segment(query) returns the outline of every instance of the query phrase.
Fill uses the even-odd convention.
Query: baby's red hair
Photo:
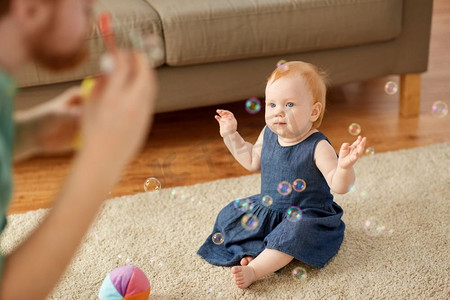
[[[306,81],[306,83],[310,90],[312,94],[313,100],[313,104],[319,102],[322,104],[322,108],[320,114],[318,118],[313,124],[313,128],[318,128],[322,121],[325,109],[326,101],[326,73],[320,70],[319,68],[312,64],[300,61],[291,61],[283,64],[277,67],[268,78],[268,84],[272,83],[280,78],[288,76],[297,75],[302,76]]]

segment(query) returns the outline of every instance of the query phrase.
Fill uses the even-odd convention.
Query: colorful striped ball
[[[127,265],[115,269],[108,274],[104,280],[100,289],[99,294],[100,300],[147,300],[151,289],[149,281],[144,272],[134,265]]]

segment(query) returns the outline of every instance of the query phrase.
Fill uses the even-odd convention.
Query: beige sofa
[[[124,28],[156,33],[163,38],[165,49],[164,58],[157,66],[161,88],[156,110],[163,112],[217,104],[242,100],[254,96],[263,98],[266,79],[279,60],[304,60],[317,65],[328,72],[333,86],[394,74],[401,74],[400,99],[400,113],[405,116],[418,115],[420,102],[420,73],[427,71],[432,8],[432,0],[188,0],[99,0],[97,11],[110,10],[115,19]],[[50,96],[73,84],[78,84],[80,79],[98,72],[98,58],[105,48],[97,30],[94,30],[88,41],[92,54],[85,64],[70,72],[51,74],[33,65],[28,66],[18,72],[16,76],[24,94],[42,98]]]

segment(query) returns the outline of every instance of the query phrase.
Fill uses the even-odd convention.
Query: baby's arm
[[[237,122],[233,114],[228,110],[217,110],[218,115],[214,116],[219,123],[220,127],[220,133],[224,140],[224,142],[230,152],[243,167],[250,171],[259,171],[261,166],[260,160],[263,138],[264,129],[263,129],[254,145],[244,140],[237,131]]]
[[[347,192],[355,180],[355,174],[353,168],[353,166],[362,154],[365,148],[366,138],[358,137],[356,141],[351,145],[344,143],[341,147],[339,154],[339,160],[336,156],[336,154],[333,148],[326,140],[322,140],[317,144],[314,157],[316,165],[325,178],[332,191],[339,194],[343,194]]]

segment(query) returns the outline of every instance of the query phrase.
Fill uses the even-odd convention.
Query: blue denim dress
[[[222,266],[239,265],[241,259],[246,256],[256,257],[266,248],[274,249],[290,255],[298,260],[310,265],[321,268],[338,252],[344,236],[345,225],[341,218],[343,214],[342,208],[334,202],[328,184],[320,171],[316,166],[314,160],[314,154],[317,143],[322,140],[329,142],[325,135],[317,131],[303,141],[293,146],[281,146],[278,142],[278,136],[266,126],[261,155],[261,193],[244,199],[237,199],[222,209],[218,215],[212,232],[198,251],[198,254],[211,264]],[[289,193],[289,185],[284,186],[285,190],[279,191],[280,182],[284,181],[292,185],[296,179],[302,179],[307,184],[303,191],[299,185]],[[220,233],[224,239],[214,242],[212,238],[215,233]],[[274,200],[271,204],[267,199],[263,196],[269,196]]]

